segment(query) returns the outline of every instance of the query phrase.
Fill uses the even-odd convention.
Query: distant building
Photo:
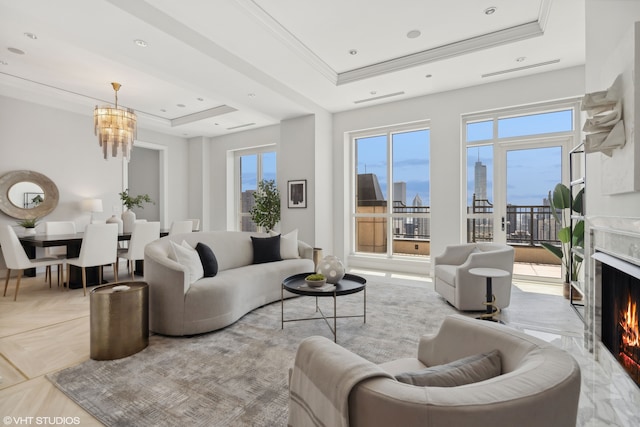
[[[394,192],[393,193],[393,200],[395,206],[396,202],[400,202],[403,206],[406,206],[406,182],[398,181],[400,182],[394,182],[393,187]]]
[[[241,213],[249,213],[255,204],[255,200],[254,196],[255,190],[248,190],[241,193]],[[252,221],[250,216],[241,216],[241,231],[257,231],[257,227],[253,221]]]
[[[487,167],[479,160],[475,162],[474,171],[474,192],[476,196],[476,199],[483,200],[487,200]]]

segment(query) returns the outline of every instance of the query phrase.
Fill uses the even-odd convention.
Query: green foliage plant
[[[584,189],[580,190],[572,200],[570,188],[559,182],[554,188],[553,193],[549,192],[549,198],[552,215],[561,228],[558,233],[558,239],[561,243],[560,247],[547,242],[543,242],[542,246],[560,259],[565,269],[565,284],[578,279],[579,272],[583,259],[581,256],[575,253],[570,253],[571,246],[576,247],[584,247],[584,221],[580,219],[574,222],[572,231],[571,226],[571,215],[574,213],[580,216],[584,214],[584,208],[583,201]]]
[[[277,188],[274,180],[261,180],[258,184],[258,188],[253,194],[255,202],[254,206],[250,209],[251,220],[257,225],[269,231],[273,230],[273,227],[279,222],[281,217],[280,194]]]
[[[17,224],[25,228],[35,228],[39,222],[37,216],[33,218],[24,219],[22,220],[17,222]]]
[[[143,203],[150,203],[155,204],[148,194],[138,195],[133,197],[128,194],[129,189],[127,189],[119,194],[123,205],[127,207],[127,209],[131,209],[134,207],[143,208]]]

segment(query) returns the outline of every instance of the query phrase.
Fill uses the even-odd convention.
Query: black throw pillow
[[[200,258],[203,267],[204,273],[204,277],[213,277],[217,275],[218,269],[218,265],[217,260],[214,253],[210,247],[205,244],[198,242],[195,248]]]
[[[251,236],[253,248],[253,264],[265,263],[282,260],[280,250],[280,235],[270,237],[262,238]]]

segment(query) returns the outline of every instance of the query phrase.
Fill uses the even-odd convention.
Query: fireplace
[[[587,266],[584,270],[585,288],[584,322],[585,326],[584,344],[608,375],[617,378],[616,385],[624,395],[632,396],[632,401],[640,402],[640,347],[637,342],[638,338],[638,323],[640,315],[640,218],[606,217],[588,217],[587,221],[589,232],[586,236],[585,261]]]
[[[640,388],[640,332],[638,312],[640,305],[640,276],[634,277],[633,273],[640,268],[613,257],[613,261],[608,257],[602,257],[599,253],[595,258],[601,263],[600,274],[602,285],[602,305],[601,340],[603,344],[629,375],[636,384]]]

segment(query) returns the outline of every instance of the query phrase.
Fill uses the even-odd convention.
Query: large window
[[[238,169],[238,180],[239,184],[237,187],[239,191],[236,198],[236,208],[237,229],[241,231],[257,231],[259,227],[251,220],[250,211],[255,202],[253,194],[255,193],[259,181],[264,180],[276,180],[276,153],[272,151],[243,151],[236,154]]]
[[[430,132],[424,123],[421,127],[396,127],[353,135],[354,152],[355,158],[354,164],[353,225],[354,233],[353,252],[363,254],[383,254],[389,256],[429,256],[430,231],[429,226],[429,209],[430,197],[429,166]]]
[[[525,110],[511,110],[466,117],[463,121],[463,131],[467,148],[466,172],[467,226],[467,240],[471,242],[484,241],[505,242],[516,247],[517,261],[545,264],[546,252],[540,247],[540,242],[554,242],[557,238],[557,227],[550,210],[548,196],[558,182],[566,181],[566,170],[563,166],[566,160],[568,150],[573,147],[576,136],[576,102],[529,108]],[[520,254],[526,254],[532,259],[522,259]],[[536,253],[530,249],[541,249]]]

